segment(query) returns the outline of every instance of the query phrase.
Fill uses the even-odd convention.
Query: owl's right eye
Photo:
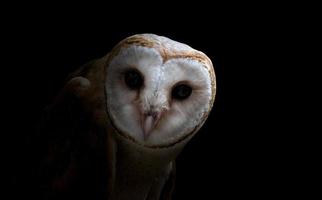
[[[141,74],[136,70],[132,69],[127,71],[126,70],[124,77],[125,83],[129,89],[134,90],[140,89],[143,85],[143,78]]]

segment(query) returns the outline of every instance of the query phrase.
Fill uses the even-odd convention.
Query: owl
[[[41,177],[47,184],[46,189],[51,191],[48,198],[54,198],[55,194],[69,194],[66,188],[78,188],[77,193],[88,190],[94,191],[105,195],[105,199],[118,200],[128,199],[135,200],[147,200],[170,199],[174,184],[176,158],[190,139],[196,134],[205,121],[213,105],[216,91],[216,83],[214,70],[211,60],[203,53],[194,49],[189,46],[155,34],[137,34],[120,41],[106,56],[84,65],[69,77],[64,87],[53,103],[46,108],[41,129],[48,137],[44,161],[39,170],[43,172]]]

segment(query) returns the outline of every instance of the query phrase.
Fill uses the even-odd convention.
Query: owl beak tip
[[[151,133],[156,126],[160,118],[160,115],[158,113],[154,113],[152,114],[148,114],[144,115],[143,119],[142,123],[143,121],[142,127],[144,140],[147,140],[149,137]]]
[[[155,121],[153,117],[154,116],[148,115],[144,117],[146,118],[144,120],[143,124],[144,122],[142,129],[143,127],[143,132],[144,140],[147,140],[151,133],[153,128],[154,128]]]

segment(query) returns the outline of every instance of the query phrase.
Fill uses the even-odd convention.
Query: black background
[[[282,51],[287,41],[278,42],[286,37],[280,30],[283,25],[273,26],[265,17],[255,22],[253,16],[240,18],[229,18],[229,14],[224,14],[219,18],[212,15],[186,18],[180,16],[151,23],[145,17],[117,21],[108,17],[93,21],[86,18],[89,14],[85,12],[81,18],[74,17],[70,19],[42,18],[44,13],[34,16],[24,15],[17,20],[9,23],[5,31],[6,66],[2,69],[3,91],[5,126],[8,126],[9,146],[7,150],[8,161],[5,162],[10,179],[9,183],[15,194],[25,196],[24,184],[34,180],[22,180],[28,173],[27,163],[35,162],[33,153],[38,151],[34,144],[38,142],[34,133],[36,123],[42,110],[55,96],[62,87],[65,79],[71,72],[90,60],[104,56],[118,42],[128,36],[138,33],[156,33],[187,44],[207,54],[213,60],[217,81],[217,94],[213,109],[204,126],[187,146],[178,158],[177,167],[177,181],[174,199],[213,199],[274,197],[278,194],[300,194],[304,191],[293,186],[298,183],[299,175],[295,176],[297,162],[289,164],[301,152],[293,147],[294,136],[289,133],[285,113],[289,111],[291,106],[283,96],[290,91],[287,84],[280,84],[289,67],[284,64]],[[208,18],[207,23],[203,18]]]

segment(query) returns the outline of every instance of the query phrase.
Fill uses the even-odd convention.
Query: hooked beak
[[[157,125],[161,117],[162,113],[160,112],[149,112],[145,114],[143,114],[142,121],[142,128],[143,132],[144,140],[148,140],[147,139],[153,130]]]

